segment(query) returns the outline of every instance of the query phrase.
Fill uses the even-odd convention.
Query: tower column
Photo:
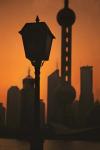
[[[63,25],[62,30],[62,36],[61,51],[61,76],[63,81],[65,81],[69,82],[70,86],[71,84],[71,66],[72,58],[71,60],[72,49],[71,45],[72,41],[72,27],[66,27],[68,26],[64,27]]]
[[[72,41],[72,27],[69,27],[68,30],[68,80],[71,86],[71,82],[72,68],[72,43],[71,45]]]
[[[59,11],[57,16],[57,20],[59,24],[61,27],[62,32],[61,45],[61,77],[62,81],[65,81],[63,82],[67,81],[68,84],[71,85],[71,67],[72,63],[71,65],[72,59],[71,57],[72,53],[72,25],[74,24],[75,20],[76,19],[75,14],[73,10],[69,8],[69,2],[70,1],[66,0],[64,2],[64,8]]]
[[[61,49],[61,76],[63,81],[66,81],[66,56],[67,58],[66,48],[67,44],[66,46],[66,27],[62,27],[62,36],[61,40],[62,38]]]

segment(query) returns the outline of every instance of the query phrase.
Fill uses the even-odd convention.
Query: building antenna
[[[68,8],[69,4],[69,0],[64,0],[64,7],[67,8]]]
[[[56,64],[56,69],[59,70],[59,65],[57,61]]]

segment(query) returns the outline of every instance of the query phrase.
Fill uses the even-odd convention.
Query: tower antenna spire
[[[68,8],[69,4],[69,0],[64,0],[64,7],[67,8]]]

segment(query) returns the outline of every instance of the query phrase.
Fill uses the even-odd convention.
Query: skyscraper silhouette
[[[63,123],[65,122],[66,114],[66,106],[71,105],[74,100],[75,100],[76,94],[75,90],[71,83],[71,78],[72,56],[72,25],[74,24],[75,20],[76,19],[75,14],[73,10],[69,8],[69,2],[68,0],[64,0],[64,8],[59,11],[57,15],[57,19],[58,23],[61,27],[61,75],[60,79],[56,85],[55,85],[54,85],[55,79],[56,78],[51,78],[53,79],[52,81],[54,83],[52,83],[54,86],[52,86],[54,88],[50,88],[48,93],[50,93],[50,89],[53,93],[50,94],[55,98],[52,98],[51,96],[51,100],[47,100],[49,101],[48,106],[49,110],[47,111],[50,112],[51,110],[52,117],[52,118],[56,117],[55,118],[54,120],[58,122]],[[51,83],[50,82],[48,86],[49,87]],[[51,117],[51,116],[49,116],[49,120]],[[53,91],[52,89],[53,89],[55,90]],[[52,105],[50,104],[51,102],[52,104]],[[53,109],[55,111],[52,111]],[[52,106],[49,106],[50,105]]]
[[[91,66],[84,66],[80,68],[80,93],[79,108],[79,115],[80,127],[86,127],[87,125],[87,123],[90,118],[91,117],[89,117],[94,106],[94,102],[93,87],[93,67]]]
[[[21,91],[21,129],[27,132],[28,131],[33,129],[34,121],[34,82],[35,84],[34,80],[30,74],[30,70],[28,70],[28,73],[27,78],[26,76],[23,80],[23,89]]]
[[[29,67],[28,69],[28,74],[23,80],[23,89],[27,89],[32,88],[34,89],[35,85],[35,79],[33,79],[33,78],[30,74],[31,71]]]
[[[6,120],[6,124],[7,128],[12,129],[18,129],[20,126],[20,118],[21,104],[21,97],[19,88],[15,86],[12,86],[12,87],[8,89],[7,98],[7,107]]]
[[[6,110],[4,106],[3,107],[3,103],[0,103],[0,128],[5,127],[5,112]]]
[[[63,123],[70,122],[71,122],[71,117],[69,116],[72,116],[71,111],[71,105],[74,100],[75,100],[76,94],[74,87],[73,87],[71,82],[72,72],[72,39],[72,26],[74,23],[76,18],[75,14],[73,10],[69,8],[69,0],[64,0],[64,8],[59,11],[57,15],[57,19],[58,23],[61,27],[61,82],[59,87],[57,87],[56,92],[56,97],[58,100],[59,104],[58,108],[59,112],[59,122]]]
[[[59,75],[59,70],[58,69],[56,70],[51,74],[49,75],[48,80],[48,90],[47,105],[47,123],[49,124],[53,121],[55,121],[56,117],[55,111],[56,111],[57,102],[57,98],[56,100],[54,96],[55,92],[54,94],[55,90],[59,84],[60,80]]]
[[[74,23],[76,18],[75,14],[73,10],[69,8],[69,0],[64,0],[64,8],[59,11],[57,15],[57,19],[58,23],[61,27],[61,85],[58,90],[58,95],[60,92],[61,96],[61,97],[65,95],[66,101],[66,103],[72,103],[74,101],[76,94],[75,90],[72,86],[71,81],[71,76],[72,68],[71,70],[72,64],[72,26]]]
[[[59,11],[57,15],[57,19],[58,23],[61,27],[61,77],[63,81],[68,81],[68,82],[71,86],[71,69],[72,65],[71,67],[72,61],[72,26],[74,23],[76,18],[75,14],[73,10],[69,8],[69,0],[64,0],[64,8]]]
[[[89,111],[89,110],[92,106],[94,102],[93,86],[93,67],[91,66],[83,66],[85,67],[81,67],[80,70],[81,75],[80,82],[80,87],[81,91],[80,96],[80,103],[81,107],[85,112]]]

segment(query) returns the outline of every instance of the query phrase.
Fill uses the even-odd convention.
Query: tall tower
[[[34,90],[35,84],[35,78],[34,80],[30,74],[30,67],[28,70],[28,74],[23,80],[23,88],[25,89],[29,88],[33,88]]]
[[[62,32],[61,45],[61,75],[62,81],[67,81],[71,86],[71,63],[72,59],[71,61],[72,51],[72,25],[74,24],[76,17],[74,11],[69,8],[69,0],[64,0],[64,8],[59,11],[57,16],[57,20],[59,24],[61,27]]]
[[[49,75],[48,80],[48,96],[47,100],[48,98],[47,105],[47,123],[49,124],[53,121],[55,120],[55,115],[56,117],[55,112],[56,108],[55,108],[57,104],[58,100],[57,98],[57,101],[55,97],[54,99],[54,94],[55,90],[58,86],[60,81],[59,72],[58,68],[57,71],[56,69],[53,73]]]
[[[81,107],[86,111],[88,111],[91,106],[92,106],[94,102],[93,87],[93,67],[91,66],[84,66],[83,68],[82,66],[80,70],[81,74],[81,79],[80,77],[81,83],[81,88],[80,101]]]
[[[0,103],[0,125],[1,129],[3,127],[5,127],[5,114],[6,110],[4,106],[3,107],[3,103]]]
[[[33,129],[34,123],[34,92],[35,86],[34,88],[35,82],[35,81],[30,74],[30,69],[28,70],[28,74],[23,80],[23,88],[21,90],[21,127],[23,130],[27,130],[28,131]]]
[[[7,94],[7,105],[6,120],[6,124],[7,128],[12,129],[19,129],[20,127],[20,119],[21,105],[21,96],[20,89],[18,87],[14,86],[13,86],[9,88]]]

